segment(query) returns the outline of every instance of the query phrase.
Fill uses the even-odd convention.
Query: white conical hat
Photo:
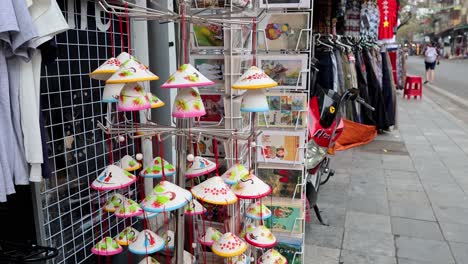
[[[249,91],[248,91],[243,95],[241,105],[241,109],[240,107],[241,112],[265,112],[269,111],[269,107],[266,95],[264,93],[262,90],[251,90]]]
[[[170,182],[166,181],[162,181],[153,189],[153,193],[149,195],[143,200],[141,204],[144,210],[150,212],[166,212],[179,209],[187,204],[192,198],[192,194],[188,191]]]
[[[116,236],[115,241],[122,246],[126,246],[134,242],[139,234],[139,232],[135,229],[132,227],[128,227],[126,228]]]
[[[192,194],[198,199],[205,202],[212,204],[223,205],[232,204],[237,202],[237,198],[235,194],[231,190],[229,186],[223,181],[221,177],[217,176],[214,176],[195,186],[191,190]]]
[[[136,202],[130,199],[126,199],[124,203],[122,203],[120,207],[118,207],[114,214],[115,214],[116,217],[124,218],[142,215],[144,212],[140,205]]]
[[[195,88],[189,88],[187,89],[183,89],[179,90],[174,101],[172,112],[172,116],[178,118],[190,118],[204,116],[206,113],[202,99],[197,89]]]
[[[131,156],[129,155],[125,155],[124,158],[123,156],[119,162],[120,167],[125,170],[128,171],[132,171],[140,169],[142,165],[135,159]]]
[[[102,97],[102,102],[107,103],[114,103],[118,102],[118,99],[121,91],[126,84],[124,83],[120,83],[118,84],[105,84]]]
[[[112,237],[105,237],[100,241],[91,249],[92,253],[97,255],[104,256],[108,256],[115,255],[121,253],[123,249],[122,248]]]
[[[120,93],[117,107],[119,111],[138,111],[152,108],[149,100],[144,89],[140,84],[136,83],[127,83],[122,89]]]
[[[183,258],[183,264],[194,264],[196,263],[196,259],[193,255],[186,251],[184,251]]]
[[[122,52],[117,58],[112,57],[107,60],[91,73],[89,74],[91,78],[98,80],[102,80],[105,81],[111,77],[115,72],[117,72],[120,67],[122,63],[133,57],[126,52]]]
[[[247,248],[247,244],[238,237],[232,233],[228,232],[228,233],[223,234],[220,239],[213,243],[212,250],[216,255],[224,257],[231,257],[238,256],[244,253]]]
[[[250,244],[256,247],[263,248],[270,248],[276,245],[277,244],[277,240],[275,236],[273,234],[270,229],[263,225],[260,225],[255,227],[252,231],[247,233],[245,237],[245,240]]]
[[[160,264],[160,262],[158,262],[155,258],[148,256],[146,257],[139,262],[137,263],[140,264]]]
[[[164,240],[149,229],[144,229],[146,230],[141,231],[134,242],[130,244],[128,248],[131,253],[136,254],[143,255],[152,254],[161,250],[164,248]]]
[[[147,98],[149,99],[151,106],[152,109],[158,108],[164,106],[165,104],[165,103],[152,93],[150,92],[147,93]]]
[[[224,173],[221,176],[226,183],[230,185],[237,183],[241,178],[249,174],[249,171],[241,164],[236,164],[230,168]]]
[[[259,68],[255,66],[251,66],[232,86],[233,89],[260,89],[269,88],[273,87],[278,86],[278,83],[269,77],[264,71]]]
[[[245,240],[245,238],[246,234],[254,230],[255,229],[255,225],[251,223],[247,225],[246,225],[242,231],[241,230],[240,237]]]
[[[175,244],[175,240],[174,232],[170,230],[167,230],[163,232],[161,236],[164,239],[165,243],[165,249],[172,250],[174,249]]]
[[[96,190],[113,190],[117,189],[124,188],[136,182],[137,177],[115,165],[109,165],[104,171],[100,173],[98,177],[92,182],[91,187]]]
[[[103,208],[104,211],[112,213],[115,212],[120,205],[125,202],[126,198],[126,197],[121,194],[117,193],[114,193],[112,197],[106,201],[106,203],[104,207]]]
[[[273,249],[271,249],[267,251],[258,259],[257,264],[287,264],[288,262],[286,258],[280,254],[277,250]]]
[[[143,214],[136,216],[137,218],[141,220],[146,219],[150,219],[157,216],[160,213],[144,212]]]
[[[200,156],[195,156],[193,161],[188,161],[186,170],[185,175],[188,178],[193,178],[201,176],[209,173],[215,170],[216,170],[216,164],[213,162],[207,159]]]
[[[212,246],[215,241],[219,240],[222,235],[222,233],[216,229],[212,227],[208,227],[205,231],[198,239],[198,240],[202,245],[207,246]]]
[[[234,257],[227,259],[227,264],[249,264],[250,262],[250,258],[249,258],[244,254],[242,254],[242,255]]]
[[[140,63],[133,58],[124,62],[118,70],[105,82],[109,84],[116,83],[132,83],[136,82],[147,81],[157,80],[160,78],[148,70],[146,66]]]
[[[264,197],[270,194],[272,190],[270,186],[257,177],[251,172],[250,174],[244,177],[237,183],[232,186],[232,190],[237,197],[244,199],[256,199]]]
[[[201,205],[196,199],[192,199],[185,207],[185,214],[188,215],[198,215],[206,213],[206,208]]]
[[[176,173],[175,168],[174,166],[165,160],[161,160],[161,157],[155,157],[151,165],[145,168],[141,171],[140,176],[151,178],[160,178],[163,176],[162,169],[162,164],[164,164],[164,170],[165,176],[172,176]]]
[[[252,202],[246,210],[246,217],[256,220],[264,220],[270,217],[271,217],[271,212],[269,208],[259,201],[253,203]]]
[[[182,88],[195,87],[210,86],[216,84],[212,81],[211,81],[202,74],[190,64],[182,64],[176,72],[172,74],[169,78],[160,88]]]

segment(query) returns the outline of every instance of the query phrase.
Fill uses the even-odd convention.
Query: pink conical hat
[[[173,107],[172,112],[172,116],[178,118],[190,118],[204,116],[206,113],[202,99],[197,89],[195,88],[190,88],[184,89],[179,90],[176,96]]]
[[[185,175],[188,178],[193,178],[201,176],[209,173],[215,170],[216,170],[216,164],[213,162],[207,159],[200,156],[195,156],[193,161],[188,161],[186,170]]]
[[[146,257],[139,262],[137,263],[140,264],[160,264],[160,262],[158,262],[155,258],[148,256]]]
[[[126,246],[134,242],[139,234],[139,232],[135,229],[132,227],[128,227],[118,234],[118,235],[115,239],[115,240],[118,244],[122,246]]]
[[[136,182],[137,177],[115,165],[110,165],[92,182],[91,186],[93,189],[102,191],[107,190],[113,190],[117,189],[124,188]]]
[[[269,88],[273,87],[278,86],[278,83],[269,77],[264,71],[259,68],[255,66],[251,66],[232,86],[233,89],[260,89]]]
[[[288,262],[286,258],[280,254],[277,250],[273,249],[271,249],[267,251],[258,259],[257,264],[287,264]]]
[[[176,173],[175,168],[174,166],[165,160],[161,160],[161,157],[156,157],[155,159],[154,157],[152,164],[149,166],[143,169],[143,170],[140,174],[141,176],[149,178],[161,178],[163,175],[162,170],[162,166],[164,163],[164,172],[166,177],[172,176]]]
[[[252,231],[248,232],[245,237],[246,242],[256,247],[263,248],[270,248],[276,245],[277,241],[275,237],[271,231],[267,227],[263,225],[260,225],[255,227]]]
[[[128,171],[132,171],[140,169],[142,165],[139,162],[129,155],[125,155],[119,162],[120,167],[125,170]]]
[[[118,193],[116,193],[109,199],[108,199],[104,207],[103,206],[103,210],[107,212],[114,213],[120,205],[124,203],[127,198],[124,196]]]
[[[195,87],[210,86],[216,84],[207,78],[191,65],[189,64],[182,64],[176,72],[172,74],[169,78],[160,88],[182,88]]]
[[[141,231],[134,242],[130,244],[128,248],[131,253],[136,254],[143,255],[152,254],[161,250],[164,248],[164,240],[149,229],[144,229],[146,230]]]
[[[121,253],[123,249],[122,248],[115,240],[110,237],[105,237],[99,242],[91,249],[92,253],[97,255],[104,256],[110,256],[115,255]]]
[[[149,99],[151,106],[152,109],[158,108],[163,106],[166,104],[156,96],[150,92],[147,93],[147,98]]]
[[[221,205],[225,205],[232,204],[237,202],[237,198],[235,194],[231,190],[227,184],[223,181],[221,177],[217,176],[214,176],[195,186],[191,190],[192,194],[198,199],[205,202],[213,204]]]
[[[116,58],[112,57],[105,62],[101,65],[95,70],[91,73],[90,72],[90,77],[94,79],[101,80],[105,81],[109,79],[114,73],[118,71],[122,63],[134,57],[125,52],[123,52]]]
[[[237,183],[241,178],[249,174],[249,171],[241,164],[236,164],[230,168],[224,173],[221,176],[226,183],[230,185]]]
[[[207,246],[212,246],[215,241],[219,240],[222,235],[222,233],[216,229],[212,227],[208,227],[205,231],[198,239],[198,240],[202,245]]]
[[[150,102],[146,95],[144,88],[140,84],[136,83],[128,83],[121,90],[119,98],[117,107],[119,111],[138,111],[152,108]]]
[[[192,199],[185,207],[185,214],[188,215],[198,215],[206,213],[206,208],[201,205],[196,199]]]
[[[216,255],[224,257],[231,257],[238,256],[244,253],[247,248],[247,247],[246,243],[241,240],[240,238],[233,234],[229,232],[224,234],[223,234],[220,239],[213,243],[212,250]]]
[[[143,209],[141,208],[139,204],[134,201],[130,199],[126,199],[124,203],[122,203],[120,207],[119,206],[115,212],[115,216],[117,217],[124,218],[136,216],[141,215],[144,213]]]
[[[271,212],[269,208],[259,201],[256,202],[251,204],[250,204],[248,208],[246,210],[246,217],[256,220],[264,220],[269,218],[270,216],[271,218]]]
[[[192,194],[188,191],[168,181],[162,181],[153,188],[153,193],[149,195],[142,201],[141,205],[145,211],[158,213],[161,212],[167,212],[171,211],[176,210],[186,205],[192,198]]]
[[[232,186],[232,190],[236,195],[238,197],[244,199],[256,199],[264,197],[270,194],[272,190],[270,186],[261,180],[257,177],[251,172],[250,174],[244,177],[237,183]]]

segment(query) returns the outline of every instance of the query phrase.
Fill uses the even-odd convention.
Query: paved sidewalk
[[[338,172],[321,190],[318,201],[324,217],[330,225],[322,227],[315,219],[307,225],[305,263],[330,264],[342,263],[347,264],[468,264],[468,126],[446,112],[426,96],[423,101],[408,100],[399,100],[399,130],[385,135],[381,135],[371,144],[359,148],[337,153],[332,165]]]

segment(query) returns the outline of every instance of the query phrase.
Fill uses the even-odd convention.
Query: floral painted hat
[[[120,83],[118,84],[106,84],[104,87],[102,98],[101,102],[102,101],[104,103],[116,103],[120,100],[117,99],[120,97],[120,93],[123,88],[125,85],[125,83]]]
[[[118,207],[114,214],[115,214],[116,217],[122,218],[126,218],[135,216],[142,215],[144,212],[140,205],[136,202],[130,199],[126,199],[121,205],[122,206]]]
[[[246,234],[253,231],[255,229],[255,225],[251,223],[249,223],[249,224],[245,226],[245,228],[241,231],[240,236],[243,239],[245,239]]]
[[[222,233],[216,229],[212,227],[208,227],[201,237],[198,238],[199,243],[205,246],[212,246],[215,241],[219,240],[222,235]]]
[[[202,205],[195,199],[192,199],[185,207],[185,215],[198,215],[206,213],[206,208]]]
[[[262,90],[250,90],[252,91],[248,91],[243,95],[241,103],[241,109],[240,107],[241,112],[265,112],[269,111],[269,107],[268,103],[267,98]]]
[[[248,232],[245,237],[246,242],[256,247],[263,248],[270,248],[276,245],[277,244],[277,240],[273,234],[270,229],[263,225],[260,225],[255,227],[252,231]]]
[[[123,249],[122,248],[115,240],[110,237],[105,237],[100,241],[91,249],[92,253],[97,255],[104,256],[110,256],[115,255],[121,253]]]
[[[245,176],[237,183],[232,186],[232,190],[236,196],[242,199],[256,199],[264,197],[270,194],[272,190],[270,186],[257,177],[251,172],[249,175]]]
[[[146,66],[140,63],[133,58],[123,62],[118,71],[113,74],[106,82],[106,84],[123,83],[132,83],[146,81],[150,81],[157,80],[160,78],[148,70]]]
[[[149,99],[151,106],[152,109],[158,108],[164,106],[165,104],[165,103],[152,93],[150,92],[147,93],[147,98]]]
[[[271,249],[267,251],[258,259],[257,264],[287,264],[288,262],[286,258],[280,254],[277,250],[273,249]]]
[[[165,160],[160,157],[155,157],[151,165],[143,169],[143,170],[140,174],[140,176],[150,178],[161,178],[163,177],[163,173],[162,167],[164,163],[164,173],[166,177],[172,176],[176,173],[175,168],[174,166]]]
[[[269,77],[264,71],[259,68],[255,66],[251,66],[232,86],[233,89],[263,89],[278,86],[278,83]]]
[[[89,74],[92,79],[100,80],[105,81],[109,79],[114,73],[118,71],[122,63],[133,57],[126,52],[123,52],[116,58],[113,57],[107,60],[91,73]]]
[[[194,196],[195,197],[200,200],[211,204],[224,205],[232,204],[237,202],[237,198],[235,194],[231,190],[229,186],[224,182],[222,178],[218,176],[214,176],[197,185],[192,187],[191,191]]]
[[[119,162],[119,163],[122,169],[126,170],[127,171],[132,171],[140,169],[142,165],[130,155],[125,155],[124,158],[123,156]]]
[[[168,181],[162,181],[153,188],[153,193],[149,195],[142,201],[141,205],[145,211],[158,213],[163,212],[167,212],[171,211],[176,210],[186,205],[192,198],[192,194],[188,191]]]
[[[146,93],[143,87],[137,83],[129,83],[124,86],[121,91],[120,94],[117,107],[118,111],[136,111],[143,110],[151,108],[150,102],[146,95]]]
[[[269,208],[259,201],[250,204],[246,210],[246,217],[256,220],[264,220],[269,218],[272,214]]]
[[[210,86],[216,84],[207,78],[196,69],[190,64],[182,64],[176,72],[172,74],[169,78],[160,88],[184,88],[195,87]]]
[[[99,191],[114,190],[124,188],[136,182],[137,177],[130,173],[115,165],[109,165],[104,171],[100,173],[98,177],[92,182],[91,187],[92,188]]]
[[[130,244],[128,248],[130,252],[134,254],[143,255],[152,254],[161,250],[164,248],[164,240],[149,229],[144,229],[146,230],[141,231],[134,242]]]
[[[114,213],[120,205],[124,203],[127,198],[121,194],[117,193],[115,193],[111,198],[107,200],[105,206],[104,204],[103,210],[110,213]]]
[[[141,220],[146,219],[150,219],[155,217],[160,213],[145,212],[142,214],[135,217]]]
[[[172,116],[178,118],[190,118],[204,116],[206,113],[202,99],[197,89],[195,88],[189,88],[187,89],[181,89],[177,94],[174,103],[172,111]]]
[[[250,262],[250,258],[249,258],[244,254],[228,259],[227,260],[227,264],[249,264]]]
[[[247,244],[238,237],[232,233],[228,232],[228,233],[223,234],[220,239],[213,243],[212,250],[216,255],[223,257],[233,257],[238,256],[242,254],[246,251],[247,247]]]
[[[160,264],[160,262],[158,262],[155,258],[148,256],[146,257],[139,262],[137,263],[140,264]]]
[[[237,183],[241,178],[249,174],[249,171],[241,164],[236,164],[230,168],[224,173],[221,176],[225,182],[226,183],[230,185]]]
[[[200,156],[195,156],[193,160],[194,161],[188,161],[186,170],[185,175],[188,178],[193,178],[201,176],[207,174],[216,170],[216,164],[213,162],[207,159]]]
[[[135,241],[139,233],[135,228],[131,227],[128,227],[123,230],[123,231],[119,233],[115,239],[115,240],[119,245],[123,246],[127,246]]]

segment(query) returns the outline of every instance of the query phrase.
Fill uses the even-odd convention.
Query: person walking
[[[425,61],[426,79],[424,83],[424,84],[429,83],[427,82],[433,83],[435,78],[435,66],[440,63],[439,59],[440,57],[438,49],[435,47],[435,43],[429,43],[425,49],[424,51]]]

